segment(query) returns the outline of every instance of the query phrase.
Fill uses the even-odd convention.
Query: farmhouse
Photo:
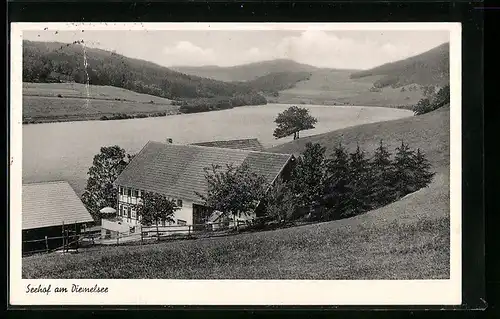
[[[22,188],[22,230],[23,252],[56,248],[62,246],[62,237],[63,227],[67,231],[79,233],[82,225],[86,223],[92,223],[93,219],[70,185],[64,181],[48,182],[24,184]]]
[[[133,206],[141,204],[144,192],[152,192],[162,194],[175,201],[180,209],[176,211],[173,217],[173,222],[163,222],[161,226],[184,226],[205,224],[216,219],[212,214],[220,214],[205,206],[198,194],[207,195],[207,183],[205,179],[205,168],[209,168],[213,165],[224,167],[228,165],[238,166],[247,163],[251,170],[264,176],[270,184],[279,176],[286,178],[290,172],[294,157],[288,154],[280,154],[246,150],[190,145],[181,145],[149,141],[133,159],[115,181],[118,191],[118,205],[117,220],[103,221],[102,228],[112,229],[111,223],[119,223],[123,226],[132,228],[140,226],[141,218]],[[259,213],[259,206],[256,211],[239,217],[244,220],[255,218]]]
[[[192,145],[206,146],[211,147],[227,148],[232,149],[252,150],[255,151],[263,151],[264,149],[262,145],[257,138],[252,138],[250,139],[244,139],[228,140],[214,141],[194,143]]]

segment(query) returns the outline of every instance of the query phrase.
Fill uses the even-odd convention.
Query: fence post
[[[45,244],[46,252],[48,252],[48,238],[49,237],[45,236]]]
[[[142,226],[140,230],[141,232],[141,245],[143,245],[143,233],[144,235],[142,228]]]
[[[64,224],[64,220],[62,223],[62,233],[63,249],[63,253],[65,253],[65,237]]]
[[[188,237],[192,236],[191,235],[191,225],[188,225]]]
[[[118,231],[117,238],[117,245],[119,245],[119,238],[120,234]]]

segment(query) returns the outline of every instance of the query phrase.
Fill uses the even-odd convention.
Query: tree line
[[[419,102],[413,107],[414,115],[421,115],[432,111],[444,106],[445,105],[450,103],[450,89],[448,84],[440,89],[436,94],[434,88],[433,88],[424,92],[425,97],[419,100]]]
[[[358,145],[355,151],[349,152],[343,145],[338,144],[328,158],[325,153],[327,149],[319,144],[307,143],[305,151],[298,158],[290,179],[279,181],[268,194],[268,205],[267,212],[268,216],[282,222],[303,218],[320,221],[333,220],[357,215],[388,204],[399,199],[408,194],[426,186],[430,183],[434,174],[431,170],[431,166],[421,149],[414,150],[402,141],[396,149],[393,156],[381,140],[379,145],[370,158]]]
[[[36,82],[49,83],[72,82],[96,85],[107,85],[127,89],[135,92],[157,96],[173,100],[187,100],[183,105],[183,110],[187,113],[216,109],[221,109],[220,103],[221,97],[232,101],[231,107],[246,105],[266,104],[267,100],[259,92],[259,87],[255,88],[250,84],[244,83],[232,83],[183,74],[155,64],[150,62],[128,58],[112,52],[87,47],[84,52],[84,41],[76,41],[70,44],[54,43],[43,43],[23,41],[23,82]]]

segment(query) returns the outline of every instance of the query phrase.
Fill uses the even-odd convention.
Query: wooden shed
[[[56,181],[52,182],[47,182],[24,184],[22,188],[22,229],[23,253],[38,251],[46,249],[53,249],[62,246],[63,227],[72,234],[79,234],[83,224],[92,223],[93,219],[71,186],[66,181]]]

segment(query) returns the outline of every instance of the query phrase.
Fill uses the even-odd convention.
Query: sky
[[[77,40],[83,40],[89,46],[112,51],[129,57],[147,60],[166,67],[177,66],[202,66],[206,65],[229,66],[276,59],[290,59],[294,61],[319,67],[346,69],[368,69],[386,63],[406,58],[426,51],[449,41],[449,31],[397,31],[393,30],[383,31],[334,31],[312,30],[299,31],[267,30],[263,31],[247,30],[232,31],[228,30],[189,31],[181,30],[152,31],[142,30],[127,31],[119,30],[65,31],[42,30],[38,31],[24,31],[23,39],[35,41],[53,41],[71,43]]]

